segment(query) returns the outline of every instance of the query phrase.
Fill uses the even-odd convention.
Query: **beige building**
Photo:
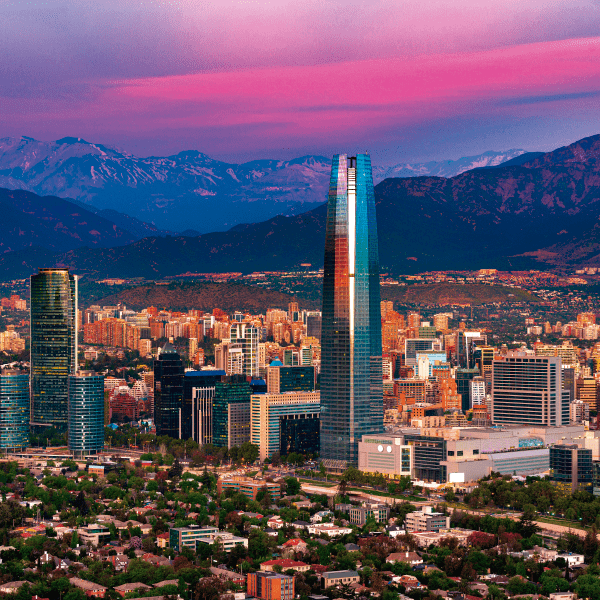
[[[423,506],[421,511],[417,511],[412,513],[408,513],[405,518],[405,527],[408,533],[417,532],[421,532],[438,531],[450,528],[450,517],[440,513],[434,512],[433,507],[429,506]]]

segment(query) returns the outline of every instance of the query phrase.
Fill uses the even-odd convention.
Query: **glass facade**
[[[68,376],[76,370],[77,347],[76,330],[77,308],[77,279],[66,269],[40,269],[38,274],[31,276],[31,426],[35,428],[53,426],[64,431],[67,426],[68,404]]]
[[[240,375],[232,375],[216,383],[213,404],[213,444],[222,447],[232,447],[239,440],[250,441],[250,399],[253,389],[244,376]]]
[[[157,359],[154,363],[154,404],[155,412],[154,416],[157,435],[167,435],[174,438],[181,438],[183,423],[183,395],[184,373],[183,361],[173,346],[167,342],[162,349]]]
[[[246,323],[238,323],[231,326],[230,334],[231,344],[239,344],[241,348],[241,355],[242,364],[240,370],[231,372],[238,372],[250,377],[255,378],[259,376],[259,363],[258,359],[259,341],[259,332],[257,328]]]
[[[581,490],[592,491],[593,478],[592,455],[592,449],[581,448],[575,445],[562,445],[558,444],[550,448],[550,457],[549,461],[551,481],[564,484],[570,487],[572,491]]]
[[[93,372],[83,371],[68,377],[68,443],[69,449],[77,457],[98,453],[104,448],[104,377]]]
[[[333,159],[329,191],[324,262],[322,329],[321,406],[321,457],[335,467],[358,463],[358,443],[364,434],[381,432],[383,428],[382,364],[378,245],[374,195],[370,158],[367,154],[355,157],[336,155]]]
[[[29,445],[29,416],[30,406],[29,375],[16,371],[4,370],[0,377],[0,449],[5,450],[23,449]]]

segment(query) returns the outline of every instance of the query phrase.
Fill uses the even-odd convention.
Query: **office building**
[[[183,362],[177,350],[168,342],[160,351],[158,358],[154,362],[154,416],[157,436],[166,435],[175,438],[182,438],[183,420],[182,416],[183,402],[183,387],[184,371]]]
[[[208,369],[197,371],[186,371],[183,380],[183,402],[182,439],[192,439],[202,445],[211,444],[213,436],[213,405],[217,382],[221,382],[225,376],[225,370]]]
[[[179,553],[185,546],[195,551],[199,542],[210,539],[212,535],[220,533],[218,527],[207,526],[201,527],[196,525],[192,525],[187,527],[170,528],[169,533],[169,547]]]
[[[471,369],[463,368],[456,368],[455,377],[457,392],[461,397],[461,409],[464,413],[471,408],[470,394],[471,382],[474,378],[480,375],[479,370],[476,368]]]
[[[481,375],[483,376],[486,372],[491,372],[494,358],[495,358],[495,350],[493,347],[485,346],[475,346],[473,349],[473,354],[474,366],[478,368]]]
[[[99,453],[103,450],[104,444],[104,377],[92,371],[79,371],[75,374],[68,377],[68,447],[75,457],[82,457]]]
[[[3,369],[0,375],[0,450],[5,451],[20,450],[28,447],[29,443],[30,392],[29,385],[29,375],[17,370]]]
[[[593,411],[598,411],[598,381],[593,377],[583,377],[579,379],[577,387],[577,398],[579,401],[584,402],[589,405],[589,409]]]
[[[329,467],[339,469],[358,462],[358,443],[364,434],[382,432],[383,426],[382,362],[378,243],[371,161],[368,155],[349,156],[336,154],[333,159],[329,191],[324,262],[321,361],[321,456]]]
[[[588,422],[590,418],[589,411],[589,405],[586,403],[578,400],[574,400],[576,401],[571,402],[569,407],[570,411],[570,423],[581,423]]]
[[[456,335],[456,347],[458,366],[469,369],[475,368],[475,349],[480,346],[487,346],[487,336],[478,331],[459,331]]]
[[[560,357],[550,357],[530,356],[514,353],[500,360],[494,360],[493,366],[492,389],[491,416],[493,423],[505,425],[520,425],[525,424],[555,426],[569,424],[569,393],[563,390],[561,361]]]
[[[361,471],[369,473],[381,473],[393,478],[398,478],[404,476],[412,476],[412,447],[404,444],[403,436],[392,436],[380,435],[376,436],[364,435],[359,445],[359,458],[358,467]]]
[[[215,392],[213,404],[213,445],[230,448],[234,446],[239,446],[245,442],[250,441],[250,398],[253,392],[251,385],[243,375],[234,375],[225,377],[220,381],[215,383]]]
[[[434,512],[433,507],[429,506],[423,506],[421,510],[406,514],[405,519],[405,528],[408,533],[419,531],[436,531],[450,529],[450,517],[440,513]]]
[[[257,328],[247,323],[236,323],[231,326],[230,335],[231,344],[241,349],[242,359],[242,366],[241,371],[233,371],[227,374],[233,374],[240,373],[248,377],[257,378],[260,376],[259,369],[259,332]]]
[[[305,454],[319,452],[319,434],[320,394],[317,390],[309,392],[290,392],[279,394],[260,394],[251,396],[250,420],[251,424],[251,442],[259,447],[261,461],[271,457],[274,453],[279,452],[284,456],[292,452]]]
[[[568,487],[572,493],[577,490],[592,491],[593,470],[592,469],[592,450],[582,447],[577,444],[556,444],[550,448],[550,480]]]
[[[270,571],[260,571],[253,573],[248,573],[247,578],[247,593],[252,597],[258,598],[262,600],[294,600],[295,594],[295,578],[292,576],[284,575]]]
[[[62,431],[66,430],[68,417],[68,376],[77,370],[77,277],[70,274],[68,269],[53,269],[39,269],[38,274],[31,276],[31,400],[30,426],[36,431],[53,426]]]
[[[360,506],[352,506],[349,511],[350,523],[358,525],[360,527],[364,526],[369,518],[373,518],[378,523],[387,523],[390,513],[390,507],[386,504],[365,503]]]
[[[486,388],[485,379],[480,376],[475,376],[470,382],[470,408],[486,404]]]
[[[417,356],[422,353],[429,352],[440,352],[442,349],[442,344],[440,340],[436,338],[407,338],[405,341],[405,366],[415,367],[417,364]]]
[[[307,314],[306,319],[306,333],[307,337],[313,337],[320,341],[321,337],[322,317],[320,312],[312,312]]]
[[[275,359],[266,369],[266,380],[268,393],[277,394],[289,392],[309,392],[315,390],[315,370],[314,366],[294,366],[296,367],[285,366],[279,361]]]

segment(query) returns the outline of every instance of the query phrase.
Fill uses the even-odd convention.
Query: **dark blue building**
[[[69,449],[77,458],[98,453],[102,451],[104,446],[104,377],[92,371],[80,371],[75,375],[68,376],[68,443]]]
[[[154,363],[154,404],[155,412],[154,416],[157,436],[166,435],[175,438],[182,438],[183,416],[183,394],[184,372],[183,362],[176,349],[168,342],[162,349],[157,359]]]

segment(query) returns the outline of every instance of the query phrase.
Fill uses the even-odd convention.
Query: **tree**
[[[343,478],[342,478],[339,483],[338,488],[338,494],[343,498],[346,496],[347,492],[347,481]]]
[[[169,469],[168,473],[169,479],[179,479],[183,473],[183,469],[181,466],[177,457],[175,457],[172,467]]]
[[[301,490],[301,485],[297,478],[293,477],[287,477],[285,480],[286,486],[286,490],[288,495],[297,495]]]

